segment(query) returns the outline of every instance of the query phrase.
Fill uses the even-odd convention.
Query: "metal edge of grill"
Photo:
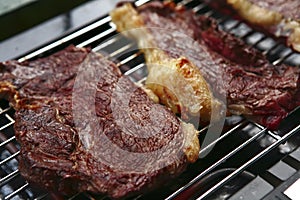
[[[174,199],[211,173],[219,169],[221,165],[234,157],[244,149],[249,149],[253,144],[264,138],[268,138],[267,141],[259,151],[254,153],[249,159],[238,164],[233,170],[217,183],[213,185],[206,191],[199,196],[198,199],[205,199],[213,193],[221,188],[227,183],[235,178],[279,146],[283,145],[293,136],[300,131],[300,124],[295,123],[291,129],[279,133],[270,131],[261,126],[242,117],[238,117],[234,116],[228,120],[232,122],[229,129],[225,131],[219,138],[206,147],[201,149],[200,155],[212,146],[216,144],[220,144],[229,139],[241,137],[241,132],[246,135],[222,156],[218,157],[206,166],[197,170],[190,175],[187,175],[182,182],[178,181],[178,184],[173,185],[169,191],[165,195],[165,199]],[[89,25],[39,49],[34,51],[19,59],[20,62],[29,59],[33,59],[68,44],[75,44],[79,47],[93,46],[93,51],[98,51],[106,54],[108,58],[116,60],[123,73],[131,78],[135,82],[143,82],[147,73],[145,64],[135,44],[122,36],[117,34],[114,24],[112,24],[109,16],[104,16],[99,20]],[[19,146],[15,139],[13,132],[13,126],[14,122],[12,109],[7,102],[0,101],[0,144],[1,156],[0,165],[1,169],[0,186],[0,199],[20,199],[25,195],[29,199],[45,199],[50,195],[43,191],[37,193],[31,190],[31,186],[21,177],[17,168],[17,157],[19,154]],[[278,64],[284,62],[291,65],[300,66],[300,54],[294,52],[261,33],[254,31],[242,22],[234,20],[230,17],[224,16],[213,10],[206,4],[200,1],[190,0],[177,1],[178,4],[184,5],[198,13],[216,18],[221,28],[236,35],[268,56],[273,64]],[[87,39],[80,40],[81,35],[87,35],[96,30],[101,30]],[[69,199],[74,199],[89,198],[88,194],[79,194]],[[150,0],[141,0],[134,3],[139,6]],[[199,131],[204,134],[208,127],[205,127]],[[135,198],[140,199],[147,195],[142,195]],[[195,171],[198,166],[197,164],[191,170]],[[15,187],[10,186],[13,181]],[[295,112],[299,112],[298,108]],[[107,197],[100,197],[104,199]]]

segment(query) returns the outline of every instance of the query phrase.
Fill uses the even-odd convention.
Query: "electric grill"
[[[201,146],[200,159],[194,164],[189,166],[184,173],[163,187],[149,193],[137,196],[133,199],[260,199],[293,199],[293,190],[299,188],[300,168],[300,107],[291,113],[282,123],[277,131],[271,131],[264,127],[241,116],[235,116],[227,117],[221,136],[206,146]],[[136,82],[143,83],[147,74],[146,66],[142,55],[134,42],[117,33],[114,25],[108,15],[84,27],[55,41],[35,50],[19,58],[19,61],[38,58],[52,53],[72,44],[82,47],[90,47],[95,51],[99,51],[117,63],[123,73]],[[6,100],[0,99],[0,199],[39,199],[62,198],[57,194],[52,194],[30,185],[20,176],[18,169],[18,158],[20,146],[15,139],[13,128],[14,122],[14,111]],[[236,35],[264,53],[273,64],[277,64],[283,62],[296,67],[300,66],[300,54],[294,52],[260,32],[256,32],[243,23],[223,15],[212,9],[204,2],[192,0],[176,1],[176,3],[187,6],[198,14],[203,14],[216,18],[221,28]],[[90,194],[77,194],[69,199],[109,199],[104,196],[97,196]],[[209,127],[201,127],[199,140],[203,141]],[[138,6],[147,2],[147,0],[141,0],[134,2]]]

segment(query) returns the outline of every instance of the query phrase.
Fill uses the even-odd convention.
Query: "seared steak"
[[[157,48],[169,57],[175,59],[186,58],[187,62],[192,64],[187,65],[185,70],[191,72],[195,71],[194,66],[200,70],[196,73],[189,73],[189,76],[184,77],[188,83],[191,79],[195,86],[198,82],[203,82],[199,74],[203,76],[208,83],[215,97],[226,103],[229,111],[234,114],[241,114],[254,117],[255,120],[271,129],[276,129],[281,121],[291,110],[300,105],[299,89],[300,85],[299,68],[282,65],[271,65],[262,53],[248,46],[242,41],[230,34],[218,29],[216,22],[212,19],[204,16],[200,16],[182,7],[177,7],[172,3],[152,2],[134,9],[131,4],[125,4],[115,10],[111,14],[113,20],[117,26],[118,30],[128,36],[136,39],[140,47],[145,53],[147,58],[151,58],[149,65],[149,73],[150,81],[146,81],[146,85],[155,92],[159,97],[165,99],[161,102],[167,102],[170,95],[162,95],[153,87],[154,83],[160,84],[167,76],[167,70],[160,69],[160,73],[157,73],[157,69],[164,68],[169,64],[160,65],[156,70],[152,70],[151,66],[156,63],[161,61],[164,57],[153,55],[147,55],[156,51],[150,51],[146,48]],[[189,98],[180,104],[187,102],[194,102],[194,99],[201,99],[201,95],[206,94],[199,92],[194,88],[189,91],[183,92],[180,99]],[[142,28],[141,31],[134,31],[130,29]],[[175,88],[179,82],[173,82]],[[183,76],[179,74],[176,76]]]
[[[144,23],[143,12],[139,13],[133,8],[131,4],[127,3],[111,12],[112,21],[116,24],[119,31],[130,37],[136,38],[140,49],[144,52],[148,70],[148,74],[146,82],[146,87],[153,91],[159,98],[160,102],[171,108],[172,111],[180,114],[183,119],[190,119],[201,116],[201,121],[207,122],[211,120],[216,120],[221,116],[222,108],[221,104],[212,94],[207,83],[198,69],[192,62],[185,57],[185,54],[178,54],[177,49],[172,47],[172,45],[168,46],[170,42],[173,42],[172,35],[183,42],[182,47],[185,48],[185,45],[192,45],[187,48],[192,48],[193,39],[186,35],[182,35],[175,29],[163,29],[157,25],[147,27]],[[167,27],[169,22],[161,18],[157,23],[165,24]],[[199,59],[206,56],[204,52],[201,56],[199,53]],[[151,9],[155,2],[150,4],[147,8]],[[158,36],[158,39],[153,38]],[[218,113],[213,115],[212,113]]]
[[[241,18],[248,22],[250,26],[254,28],[272,35],[278,38],[283,38],[288,46],[292,47],[296,51],[300,52],[300,14],[299,10],[300,8],[300,4],[299,0],[219,0],[215,1],[211,1],[209,2],[213,7],[231,14],[236,15]],[[229,9],[226,8],[226,2],[229,6]]]
[[[124,77],[114,63],[110,62],[99,54],[83,48],[76,48],[72,46],[66,49],[47,57],[21,63],[14,61],[8,61],[0,64],[0,94],[9,100],[16,111],[15,116],[15,132],[17,140],[21,146],[19,165],[20,173],[30,182],[65,195],[69,195],[81,192],[88,192],[106,194],[113,198],[118,198],[139,193],[162,183],[168,178],[180,174],[189,162],[193,162],[198,158],[199,148],[197,133],[193,126],[182,122],[166,108],[151,101],[144,91],[138,87],[126,77]]]

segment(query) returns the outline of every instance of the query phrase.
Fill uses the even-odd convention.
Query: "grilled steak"
[[[254,28],[265,32],[277,37],[285,39],[287,45],[291,47],[296,51],[300,52],[300,15],[299,11],[300,7],[300,2],[297,0],[232,0],[219,0],[217,1],[210,1],[212,6],[222,11],[227,10],[227,13],[236,14],[240,17],[248,22]],[[223,9],[226,7],[225,2],[234,10],[227,9]]]
[[[216,22],[212,19],[204,16],[199,16],[188,10],[182,7],[177,7],[171,3],[152,2],[134,9],[130,4],[123,5],[111,13],[112,19],[116,24],[119,31],[137,40],[141,49],[153,46],[174,59],[185,57],[191,65],[186,65],[186,71],[194,71],[194,65],[200,70],[198,73],[191,73],[184,79],[202,82],[202,79],[194,75],[201,74],[208,83],[215,96],[227,104],[227,108],[231,113],[247,115],[271,129],[276,129],[281,121],[291,110],[300,105],[299,88],[300,83],[299,72],[299,68],[282,65],[271,65],[262,53],[248,46],[242,41],[236,38],[232,35],[218,29]],[[149,75],[152,86],[156,79],[158,84],[162,83],[159,79],[166,77],[166,70],[160,69],[161,73],[157,73],[149,67]],[[192,102],[191,96],[200,96],[203,94],[194,89],[181,94]],[[144,50],[146,58],[151,57],[159,60],[163,58],[158,56],[148,55],[152,51]],[[154,89],[154,92],[162,98],[166,98],[173,99],[159,93]],[[137,28],[143,32],[129,31]],[[166,65],[160,65],[163,69]]]
[[[124,31],[123,34],[137,39],[140,49],[144,52],[149,74],[146,81],[146,87],[152,90],[159,98],[161,103],[170,107],[173,112],[181,114],[183,119],[191,119],[200,115],[202,121],[206,122],[212,120],[216,120],[219,118],[222,111],[222,105],[212,94],[207,83],[196,66],[186,58],[184,54],[177,54],[177,49],[172,47],[168,48],[168,43],[164,43],[169,35],[170,37],[174,36],[169,32],[174,31],[174,35],[178,33],[177,37],[190,45],[194,40],[186,35],[180,36],[178,31],[170,29],[161,29],[161,27],[154,25],[148,29],[146,24],[143,21],[143,12],[141,12],[141,17],[129,2],[111,12],[112,21],[117,25],[119,31]],[[165,21],[157,22],[158,23],[170,23]],[[151,9],[153,4],[147,7],[147,8]],[[158,34],[153,34],[153,32],[158,32]],[[202,57],[206,56],[204,52]],[[160,37],[157,39],[153,38],[155,37]],[[211,113],[218,113],[214,115]]]
[[[48,57],[20,63],[16,61],[8,61],[0,64],[0,95],[8,99],[16,110],[15,117],[15,132],[17,140],[21,146],[19,165],[20,173],[30,182],[65,195],[70,195],[80,192],[88,192],[106,194],[113,198],[118,198],[135,194],[154,187],[165,180],[182,172],[187,164],[196,160],[199,152],[199,144],[196,131],[192,125],[182,122],[166,108],[151,101],[144,91],[122,75],[117,66],[98,54],[83,48],[76,48],[72,46]]]

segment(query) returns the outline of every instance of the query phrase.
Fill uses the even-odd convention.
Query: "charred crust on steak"
[[[161,105],[155,104],[142,89],[138,87],[120,72],[116,65],[99,54],[92,52],[88,49],[71,46],[65,49],[47,57],[25,62],[9,61],[1,63],[0,86],[0,95],[9,100],[16,111],[14,128],[17,140],[21,146],[19,165],[19,169],[22,176],[31,183],[65,195],[71,195],[80,192],[88,192],[107,195],[112,198],[127,197],[144,192],[159,186],[171,177],[175,177],[183,171],[188,163],[197,161],[199,151],[198,133],[193,126],[180,121],[173,113]],[[142,169],[138,169],[139,163],[134,163],[131,158],[161,151],[161,149],[165,151],[158,157],[146,157],[141,162]],[[93,102],[89,102],[92,96],[82,95],[86,90],[95,90]],[[92,66],[99,71],[84,74]],[[124,105],[123,99],[129,99],[127,107],[117,107]],[[128,156],[119,157],[118,152],[126,152]],[[102,143],[101,137],[105,138],[111,143]],[[84,143],[86,137],[92,139],[89,144]],[[81,76],[84,81],[78,85]],[[129,168],[136,165],[137,170]],[[132,166],[121,166],[128,164],[130,162]],[[91,109],[95,115],[90,115]],[[93,83],[93,78],[98,78]],[[111,104],[115,102],[115,108]],[[141,127],[140,131],[137,127]]]
[[[176,41],[176,35],[167,31],[175,31],[174,27],[169,27],[170,24],[167,20],[163,21],[158,17],[153,19],[154,23],[147,26],[147,22],[152,20],[147,18],[150,14],[165,15],[169,15],[175,18],[183,18],[183,15],[177,15],[172,11],[180,12],[184,11],[184,7],[177,7],[172,3],[164,4],[155,1],[135,9],[129,2],[114,10],[110,13],[112,20],[117,26],[118,31],[125,35],[136,39],[141,50],[145,55],[148,70],[148,74],[145,86],[152,91],[158,96],[161,103],[169,107],[175,113],[180,114],[183,119],[190,120],[194,117],[201,117],[201,120],[205,122],[217,120],[222,115],[212,116],[212,110],[217,110],[220,114],[222,111],[222,106],[220,102],[214,98],[208,85],[204,79],[201,73],[193,63],[183,55],[177,54],[176,48],[172,49],[172,44],[164,42],[164,35],[168,35],[171,42],[174,36],[174,41]],[[185,37],[191,42],[195,41],[188,35],[184,35],[180,37]],[[167,27],[161,27],[156,24],[163,24]]]
[[[285,42],[287,46],[288,46],[299,52],[300,50],[300,16],[299,12],[300,6],[300,2],[296,0],[287,0],[289,1],[281,0],[276,1],[274,0],[268,0],[264,1],[258,0],[220,0],[216,1],[208,1],[211,6],[221,11],[231,15],[237,18],[240,18],[245,21],[253,28],[256,30],[261,31],[273,37],[277,40],[281,42]]]
[[[271,129],[275,130],[288,113],[300,105],[299,100],[299,68],[288,66],[283,64],[277,65],[272,65],[261,52],[249,46],[243,41],[226,32],[219,29],[216,22],[211,18],[205,16],[197,15],[181,6],[179,8],[172,3],[155,1],[148,3],[137,8],[131,7],[129,3],[111,13],[112,19],[116,24],[119,31],[125,35],[136,39],[139,46],[145,54],[146,62],[148,57],[158,60],[166,60],[165,57],[175,59],[186,58],[195,66],[199,69],[199,73],[203,76],[215,98],[226,100],[227,110],[234,114],[242,114]],[[190,43],[177,37],[179,33],[189,36],[194,42]],[[156,46],[158,50],[148,51],[148,49],[143,49],[145,43]],[[141,28],[142,26],[142,31],[138,32],[130,31],[130,29]],[[168,34],[161,34],[163,33],[155,30],[169,30]],[[157,96],[172,99],[172,95]],[[192,93],[186,97],[194,96]]]

